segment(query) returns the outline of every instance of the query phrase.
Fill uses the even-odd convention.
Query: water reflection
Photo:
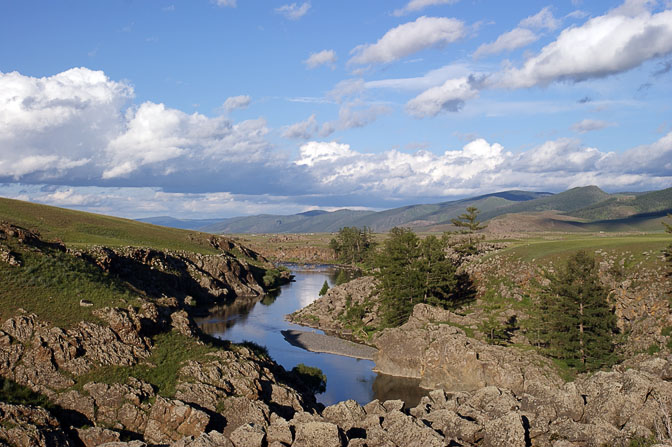
[[[317,298],[325,279],[332,288],[339,275],[339,271],[325,266],[313,266],[306,268],[290,265],[296,280],[282,287],[277,295],[258,298],[240,298],[229,304],[209,309],[208,315],[196,321],[205,333],[234,342],[252,341],[266,347],[274,360],[288,370],[300,363],[320,368],[327,377],[327,387],[325,392],[317,396],[319,402],[328,405],[351,398],[362,404],[374,400],[402,399],[410,406],[414,406],[426,392],[417,387],[417,381],[373,373],[374,362],[367,360],[363,360],[323,353],[313,353],[289,344],[282,335],[281,331],[290,329],[313,330],[285,321],[284,316],[309,304]]]

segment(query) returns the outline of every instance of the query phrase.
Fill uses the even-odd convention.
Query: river
[[[278,293],[258,298],[239,298],[230,304],[210,309],[206,317],[198,318],[197,322],[203,331],[216,337],[234,342],[250,341],[266,347],[271,357],[289,371],[299,363],[320,368],[327,377],[326,392],[317,395],[318,401],[326,405],[353,398],[362,405],[376,398],[382,401],[390,399],[400,399],[405,401],[408,407],[415,406],[426,392],[418,386],[418,380],[395,377],[373,372],[374,363],[369,360],[364,360],[324,353],[314,353],[292,345],[286,341],[280,331],[290,329],[322,332],[287,322],[284,316],[308,305],[318,298],[318,293],[326,279],[331,288],[339,271],[328,266],[306,266],[290,265],[295,281],[281,287]]]

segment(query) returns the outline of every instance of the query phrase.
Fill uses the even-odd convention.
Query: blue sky
[[[639,191],[672,187],[672,4],[669,0],[506,2],[492,0],[280,1],[230,0],[68,2],[0,0],[0,196],[123,216],[223,217],[261,213],[289,214],[310,209],[365,208],[381,209],[413,203],[435,202],[509,189],[560,191],[594,183],[608,191]]]

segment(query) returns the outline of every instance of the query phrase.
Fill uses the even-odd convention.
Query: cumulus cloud
[[[127,83],[111,81],[103,72],[77,68],[50,77],[36,78],[14,73],[0,74],[0,181],[35,183],[99,184],[139,184],[166,187],[189,184],[191,188],[220,188],[224,184],[233,184],[238,178],[278,160],[266,138],[268,131],[265,120],[260,119],[233,123],[226,116],[208,117],[197,113],[191,114],[150,102],[128,107],[134,91]],[[227,173],[234,166],[233,173]]]
[[[493,42],[480,45],[474,54],[475,58],[491,54],[494,54],[506,51],[511,51],[526,46],[539,39],[539,35],[530,30],[530,28],[539,29],[556,30],[561,22],[555,18],[550,10],[550,7],[546,7],[534,15],[526,18],[520,21],[519,26],[510,31],[503,33]]]
[[[248,107],[251,102],[251,97],[247,95],[238,95],[240,96],[235,96],[227,98],[223,104],[222,108],[228,112],[233,110],[240,109],[244,109]]]
[[[303,62],[306,64],[307,68],[312,69],[322,65],[327,65],[334,69],[337,58],[335,52],[332,50],[323,50],[316,53],[311,53],[310,56]]]
[[[593,184],[609,189],[632,188],[640,189],[669,187],[672,181],[672,132],[652,144],[634,148],[620,155],[585,146],[579,140],[564,138],[546,142],[525,152],[517,154],[507,151],[499,144],[480,139],[473,140],[458,150],[449,150],[440,155],[421,150],[414,153],[406,153],[392,150],[376,154],[360,152],[343,143],[310,141],[301,147],[299,159],[294,163],[307,168],[318,187],[336,194],[365,194],[400,198],[462,196],[516,188],[539,190],[564,190],[572,187]]]
[[[460,0],[412,0],[402,8],[398,9],[393,12],[393,15],[398,16],[402,16],[406,14],[419,11],[425,8],[431,6],[438,5],[455,4]]]
[[[474,88],[469,78],[464,77],[460,78],[447,80],[443,85],[431,88],[412,99],[406,105],[406,112],[418,118],[435,116],[444,111],[456,112],[462,109],[466,100],[474,98],[478,96],[478,90]]]
[[[491,54],[494,54],[506,51],[511,51],[526,46],[531,43],[536,41],[539,37],[538,35],[526,28],[516,28],[508,32],[502,34],[493,42],[480,45],[474,53],[474,57],[476,58]]]
[[[581,133],[585,133],[606,128],[608,127],[615,126],[615,123],[610,122],[602,120],[589,119],[585,119],[574,124],[570,127],[575,131]]]
[[[463,22],[454,18],[432,17],[422,16],[412,22],[402,24],[390,30],[374,44],[366,44],[355,47],[351,52],[352,56],[348,63],[361,65],[392,62],[427,48],[443,45],[454,42],[465,35],[465,27]]]
[[[653,14],[645,7],[647,2],[632,0],[605,15],[593,18],[581,26],[568,28],[562,31],[557,40],[546,46],[536,55],[530,58],[519,68],[510,68],[490,80],[494,86],[513,88],[525,88],[537,85],[547,85],[555,81],[570,81],[577,82],[594,78],[599,78],[626,71],[640,65],[647,60],[663,56],[672,52],[672,9]]]
[[[304,16],[307,13],[311,6],[310,2],[305,2],[299,6],[297,3],[294,3],[283,5],[275,9],[275,12],[282,15],[286,18],[292,20],[297,20]]]
[[[284,138],[298,139],[302,139],[306,140],[311,138],[317,132],[318,128],[315,114],[312,114],[309,118],[304,121],[299,122],[286,127],[282,134]]]

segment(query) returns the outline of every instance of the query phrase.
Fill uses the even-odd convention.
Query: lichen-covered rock
[[[266,436],[264,429],[254,424],[248,424],[250,423],[239,426],[230,434],[229,438],[234,447],[262,447],[264,444]]]
[[[152,407],[144,434],[145,439],[149,442],[158,443],[163,443],[178,440],[186,436],[198,436],[202,434],[210,422],[210,416],[206,413],[196,408],[177,400],[171,400],[165,399],[159,396]]]
[[[79,439],[85,447],[95,447],[107,443],[120,441],[120,433],[100,427],[91,427],[84,429],[77,429],[76,431]]]
[[[515,412],[512,412],[488,422],[484,425],[483,434],[483,439],[481,445],[484,447],[498,447],[503,445],[513,447],[524,447],[530,443],[526,441],[526,434],[521,415]]]
[[[324,447],[342,447],[344,444],[343,436],[337,425],[327,422],[304,422],[296,425],[296,436],[292,447],[313,447],[317,446]]]

